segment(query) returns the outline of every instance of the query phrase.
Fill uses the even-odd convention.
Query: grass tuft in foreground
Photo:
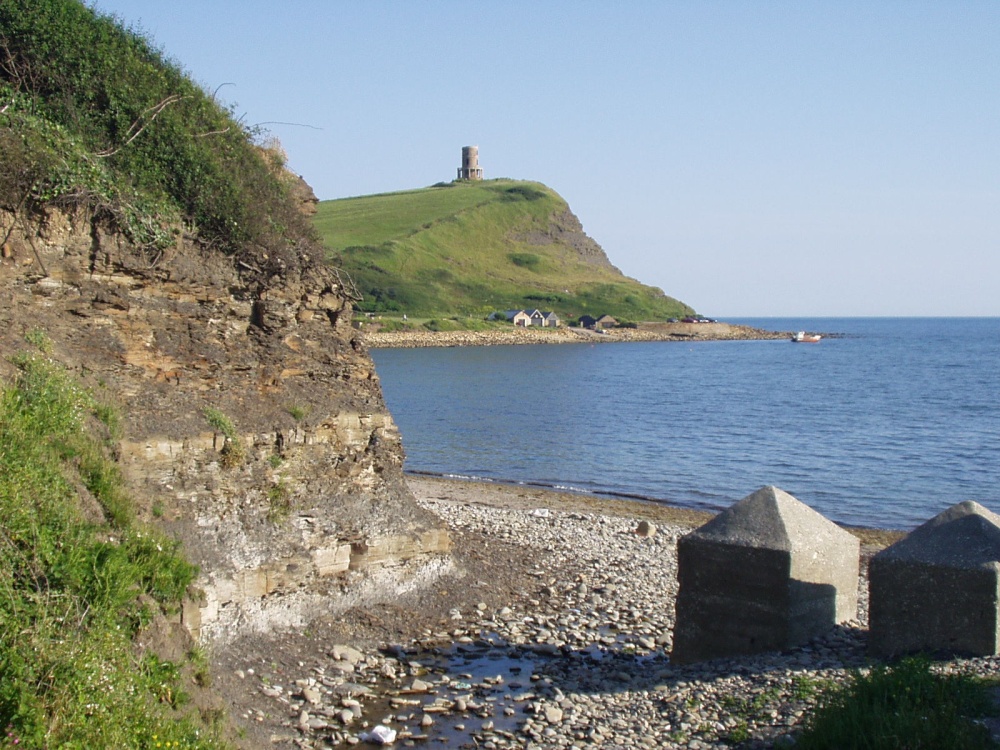
[[[120,474],[106,452],[112,425],[100,422],[111,413],[61,367],[38,352],[13,357],[19,372],[14,382],[0,386],[0,702],[0,747],[49,748],[206,748],[218,746],[210,731],[179,710],[188,699],[182,665],[164,661],[134,648],[133,637],[162,609],[177,608],[197,570],[179,555],[176,543],[136,524]]]
[[[932,673],[929,659],[913,657],[889,666],[876,666],[867,674],[857,673],[848,685],[826,694],[795,744],[797,750],[908,750],[959,748],[973,750],[997,747],[985,726],[976,722],[976,718],[991,715],[995,711],[990,694],[991,683],[971,675],[943,675]]]

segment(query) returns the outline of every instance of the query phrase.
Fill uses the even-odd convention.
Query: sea
[[[720,511],[764,485],[776,485],[834,521],[852,525],[910,530],[958,501],[974,500],[1000,513],[1000,318],[768,318],[727,320],[770,330],[822,332],[825,337],[817,344],[776,341],[654,342],[372,350],[387,404],[401,432],[408,472],[539,487],[664,503]]]

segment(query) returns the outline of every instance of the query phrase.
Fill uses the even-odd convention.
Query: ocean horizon
[[[717,512],[764,485],[777,485],[835,521],[862,526],[910,529],[958,501],[973,500],[1000,511],[1000,407],[995,396],[1000,390],[1000,318],[942,317],[824,318],[727,318],[726,321],[773,330],[809,330],[827,335],[820,343],[804,346],[782,341],[660,342],[373,350],[372,354],[390,412],[401,430],[406,471],[646,500]]]

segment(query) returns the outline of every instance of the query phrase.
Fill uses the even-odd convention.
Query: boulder
[[[1000,517],[977,503],[968,501],[955,505],[926,522],[903,539],[874,556],[870,565],[870,653],[884,657],[918,651],[927,651],[980,656],[1000,654],[1000,608],[997,603],[1000,586]]]
[[[855,537],[779,488],[769,486],[752,493],[706,524],[678,540],[678,594],[671,660],[677,664],[784,649],[799,645],[841,623],[856,618],[860,544]]]

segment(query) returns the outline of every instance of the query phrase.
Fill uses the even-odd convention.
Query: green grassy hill
[[[567,319],[606,313],[630,321],[660,320],[692,313],[692,309],[655,288],[623,276],[609,261],[597,244],[585,235],[563,198],[540,183],[505,180],[441,184],[423,189],[321,202],[314,222],[333,262],[342,266],[355,282],[364,299],[358,306],[363,311],[406,314],[416,317],[484,317],[492,311],[526,307],[553,310]]]

